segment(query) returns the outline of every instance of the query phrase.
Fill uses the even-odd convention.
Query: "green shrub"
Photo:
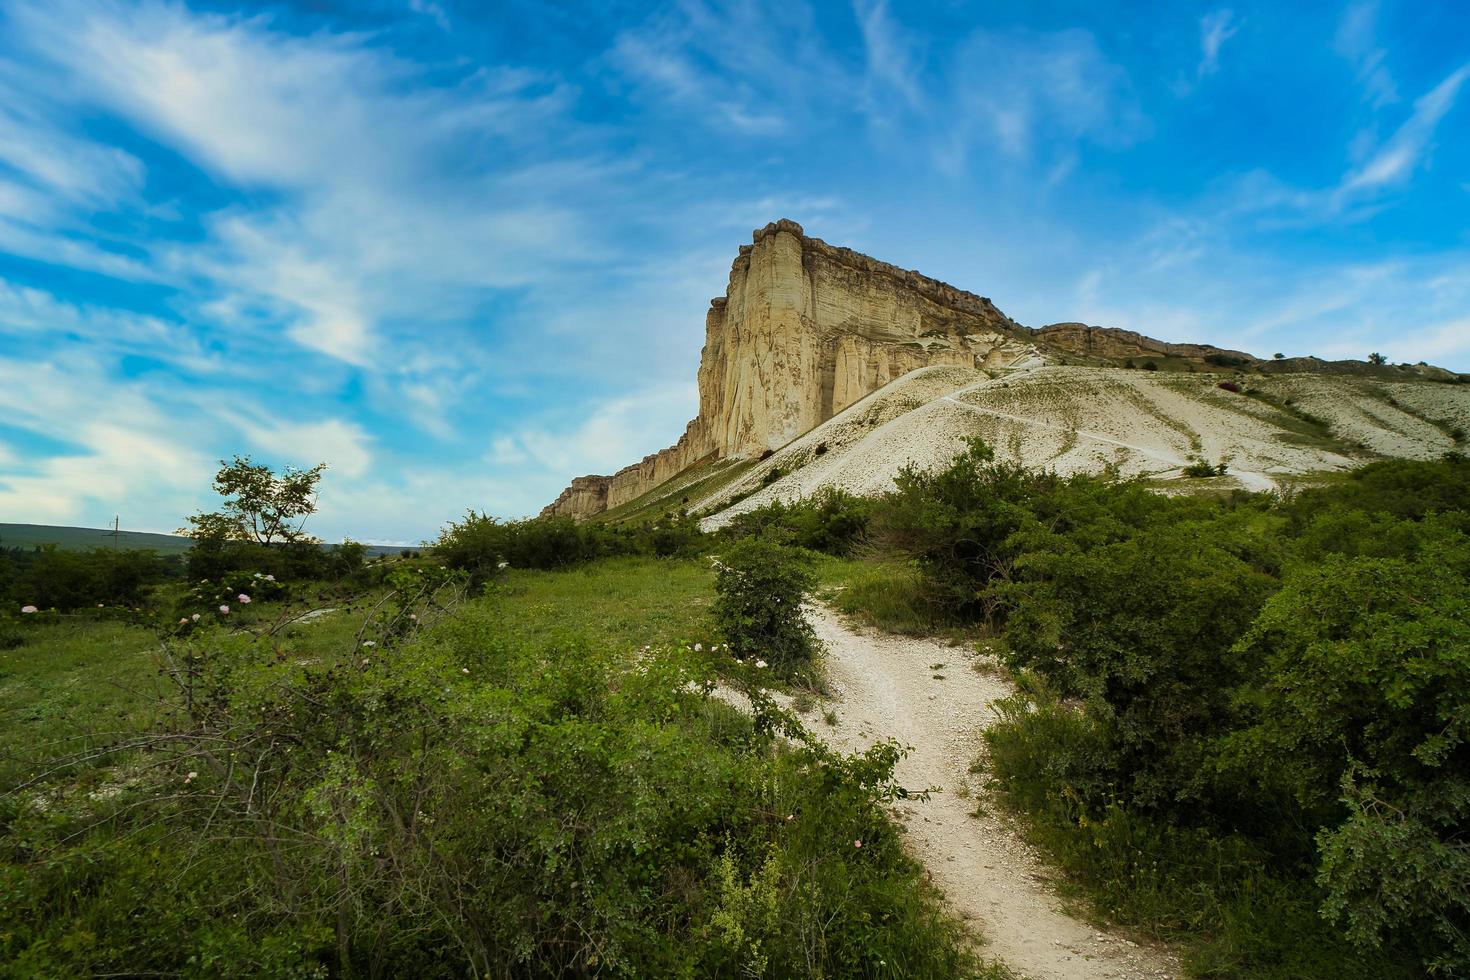
[[[992,581],[1006,576],[1017,552],[1010,538],[1031,519],[1030,501],[1063,482],[1053,474],[1032,472],[1017,464],[995,462],[992,449],[977,439],[946,468],[932,473],[905,466],[896,477],[896,490],[886,497],[873,516],[874,536],[880,547],[913,557],[929,578],[937,601],[962,616],[986,613],[985,592]]]
[[[848,556],[866,535],[874,502],[838,488],[824,486],[809,498],[788,504],[779,500],[734,516],[725,529],[725,537],[762,535],[781,543],[841,557]]]
[[[762,538],[744,538],[722,551],[716,582],[717,597],[712,609],[713,619],[736,656],[763,659],[779,677],[796,677],[808,670],[815,651],[815,636],[801,609],[816,583],[801,553]]]
[[[1183,474],[1190,477],[1203,478],[1225,475],[1227,471],[1227,464],[1223,462],[1216,464],[1212,464],[1204,460],[1196,460],[1183,468]]]
[[[1229,740],[1235,759],[1244,771],[1269,774],[1268,785],[1289,791],[1308,812],[1327,820],[1318,837],[1326,910],[1359,944],[1376,947],[1391,937],[1420,946],[1426,966],[1451,976],[1470,971],[1470,858],[1463,846],[1470,824],[1470,620],[1470,540],[1458,534],[1427,547],[1416,560],[1330,556],[1318,563],[1295,565],[1239,648],[1266,661],[1262,682],[1241,694],[1256,722]]]
[[[10,582],[7,596],[16,603],[67,611],[99,605],[132,605],[141,603],[153,586],[177,574],[177,562],[162,558],[152,551],[99,548],[87,550],[65,550],[52,546],[43,546],[32,551],[11,550],[6,561]]]

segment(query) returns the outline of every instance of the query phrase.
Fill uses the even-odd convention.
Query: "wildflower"
[[[268,574],[264,576],[265,581],[275,582],[276,580],[274,574]]]
[[[413,621],[417,621],[418,619],[417,615],[413,613],[410,613],[408,618]]]
[[[179,620],[180,625],[186,625],[191,621],[186,617],[184,617]]]
[[[198,777],[198,771],[190,771],[187,775],[185,781],[186,783],[191,782]]]
[[[219,612],[223,615],[228,615],[230,611],[230,608],[228,604],[219,606]]]
[[[241,604],[248,604],[252,601],[249,595],[242,593],[237,597]]]
[[[469,670],[466,666],[466,668],[462,668],[462,673],[466,675],[467,675],[471,672]]]
[[[365,647],[373,647],[376,645],[375,641],[370,640],[366,640],[361,644]]]
[[[255,579],[260,579],[263,577],[261,573],[257,572],[258,573],[254,573],[252,577]]]
[[[21,614],[33,614],[38,612],[38,608],[33,605],[26,605],[21,607]]]
[[[497,564],[497,568],[502,570],[509,567],[509,563],[505,561],[502,561]],[[439,568],[443,569],[444,565]]]
[[[790,822],[794,820],[794,814],[788,814],[788,815],[786,819],[789,823]]]
[[[200,613],[194,613],[191,617],[191,621],[197,622],[200,618]]]
[[[757,659],[755,662],[755,666],[758,668],[765,668],[769,665],[762,659]]]
[[[854,847],[860,849],[862,846],[862,842],[859,838],[854,841]]]
[[[703,648],[701,643],[696,642],[693,648],[695,652],[702,652]]]
[[[104,604],[102,603],[97,603],[96,606],[98,608],[104,608]]]

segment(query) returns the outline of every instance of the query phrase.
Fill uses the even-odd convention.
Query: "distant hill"
[[[30,548],[42,545],[54,545],[65,550],[84,550],[99,547],[113,547],[135,550],[153,550],[162,555],[183,554],[192,547],[192,540],[183,536],[148,532],[122,530],[114,542],[113,530],[107,529],[22,524],[0,523],[0,548]],[[366,545],[369,557],[400,554],[405,551],[419,549],[379,545]]]

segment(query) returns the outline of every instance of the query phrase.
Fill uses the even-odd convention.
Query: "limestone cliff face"
[[[783,445],[911,369],[939,364],[1000,368],[1037,357],[1030,332],[1001,313],[990,300],[805,235],[797,223],[783,219],[758,230],[733,262],[725,296],[713,300],[706,317],[705,342],[698,371],[699,413],[675,445],[609,476],[580,477],[541,513],[586,517],[627,502],[696,463],[710,459],[754,456]]]

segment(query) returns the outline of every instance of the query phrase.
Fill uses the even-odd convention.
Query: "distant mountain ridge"
[[[7,523],[0,523],[0,548],[20,547],[24,548],[51,545],[67,550],[83,550],[93,548],[117,547],[127,550],[152,550],[164,555],[186,553],[193,545],[192,539],[178,535],[123,530],[115,537],[111,529]],[[366,545],[368,556],[395,554],[416,548],[400,546]]]

